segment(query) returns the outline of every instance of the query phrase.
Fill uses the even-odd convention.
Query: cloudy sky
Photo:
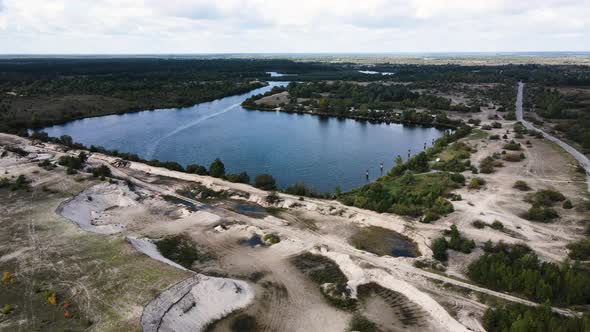
[[[0,54],[32,53],[251,53],[324,52],[403,52],[554,51],[590,51],[590,1],[584,0],[311,0],[287,1],[283,0],[0,0]]]

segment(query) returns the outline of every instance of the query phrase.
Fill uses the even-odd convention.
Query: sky
[[[287,1],[281,0],[15,0],[0,0],[0,54],[147,54],[194,53],[374,53],[407,52],[413,53],[452,52],[584,51],[590,51],[590,0],[308,0]]]

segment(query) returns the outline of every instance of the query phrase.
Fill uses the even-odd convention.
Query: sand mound
[[[254,299],[254,291],[246,282],[225,278],[210,277],[199,274],[194,275],[176,284],[162,292],[159,296],[150,302],[144,309],[141,320],[143,331],[149,332],[154,331],[198,331],[204,328],[209,322],[219,319],[236,310],[248,306]],[[188,271],[188,270],[162,256],[153,243],[149,240],[132,237],[126,237],[134,248],[152,258],[175,267]]]
[[[104,234],[112,234],[120,232],[124,227],[118,222],[109,218],[108,210],[112,210],[117,208],[137,205],[138,195],[129,189],[126,185],[117,183],[100,183],[83,191],[71,199],[67,200],[58,207],[57,213],[77,224],[82,229],[89,232]]]

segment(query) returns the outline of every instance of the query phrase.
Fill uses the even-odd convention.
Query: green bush
[[[548,207],[553,205],[554,203],[566,200],[565,196],[561,193],[557,191],[550,189],[543,190],[539,190],[533,194],[529,194],[527,197],[527,201],[531,203],[536,207],[540,206],[544,206]]]
[[[229,174],[225,177],[228,181],[236,183],[243,183],[247,184],[250,182],[250,178],[247,172],[240,172],[242,173],[234,174]]]
[[[447,243],[446,238],[442,237],[434,240],[433,241],[431,245],[431,248],[433,252],[433,258],[442,262],[443,262],[447,261],[448,257],[447,250]]]
[[[272,191],[267,195],[265,199],[267,203],[271,204],[275,204],[279,202],[280,201],[280,197],[279,196],[276,192]]]
[[[155,242],[156,246],[163,256],[189,269],[190,269],[195,261],[200,260],[204,260],[207,256],[202,255],[198,252],[194,243],[187,235],[182,234],[180,235],[169,236]]]
[[[558,213],[553,209],[548,207],[535,207],[533,206],[528,210],[526,218],[533,221],[546,222],[547,222],[559,217]]]
[[[102,177],[100,178],[107,177],[111,177],[111,172],[110,168],[104,165],[102,165],[100,166],[92,169],[92,173],[94,177]]]
[[[207,175],[209,174],[206,168],[206,167],[196,164],[188,164],[186,168],[186,172],[189,173],[200,175]]]
[[[486,181],[484,179],[477,177],[473,178],[472,178],[469,184],[468,188],[471,189],[478,189],[485,185],[486,183]]]
[[[475,228],[480,229],[484,229],[487,224],[484,222],[480,220],[476,220],[472,222],[472,224]]]
[[[348,329],[348,331],[353,332],[351,331],[366,332],[375,332],[379,331],[375,323],[374,323],[363,316],[359,314],[354,314],[353,317],[350,322]]]
[[[218,158],[214,160],[214,161],[210,166],[209,171],[210,175],[214,177],[221,178],[225,175],[225,167],[222,161]]]
[[[571,201],[569,200],[565,200],[562,205],[563,208],[566,209],[572,209],[573,207],[573,205]]]
[[[530,191],[531,189],[531,188],[525,181],[519,180],[514,183],[513,188],[517,189],[521,191]]]
[[[507,150],[516,151],[520,151],[521,149],[521,145],[513,140],[509,141],[511,142],[505,144],[503,147],[503,149]]]
[[[566,246],[570,250],[569,254],[568,254],[570,258],[578,260],[588,260],[590,257],[590,239],[582,239],[571,243]]]
[[[260,174],[255,177],[254,186],[260,189],[265,190],[276,190],[276,182],[272,175],[268,174]]]
[[[504,226],[503,223],[498,220],[494,220],[490,227],[496,230],[503,230]]]

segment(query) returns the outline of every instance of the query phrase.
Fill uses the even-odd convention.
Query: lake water
[[[345,191],[368,183],[364,172],[369,169],[369,181],[375,180],[380,174],[380,163],[384,162],[384,173],[392,167],[395,156],[399,154],[405,159],[410,148],[413,154],[422,150],[425,142],[430,143],[442,135],[442,131],[435,128],[405,126],[397,124],[376,124],[348,119],[327,118],[309,115],[244,110],[240,105],[243,100],[255,94],[263,93],[275,86],[288,84],[285,82],[272,82],[268,86],[243,94],[179,109],[148,111],[83,119],[43,129],[51,136],[71,135],[75,141],[88,145],[100,145],[110,149],[134,153],[145,159],[158,159],[162,161],[176,161],[185,166],[192,163],[208,166],[217,157],[224,162],[227,173],[247,171],[253,181],[256,174],[267,173],[272,174],[282,189],[300,180],[319,191],[331,191],[338,185]]]

